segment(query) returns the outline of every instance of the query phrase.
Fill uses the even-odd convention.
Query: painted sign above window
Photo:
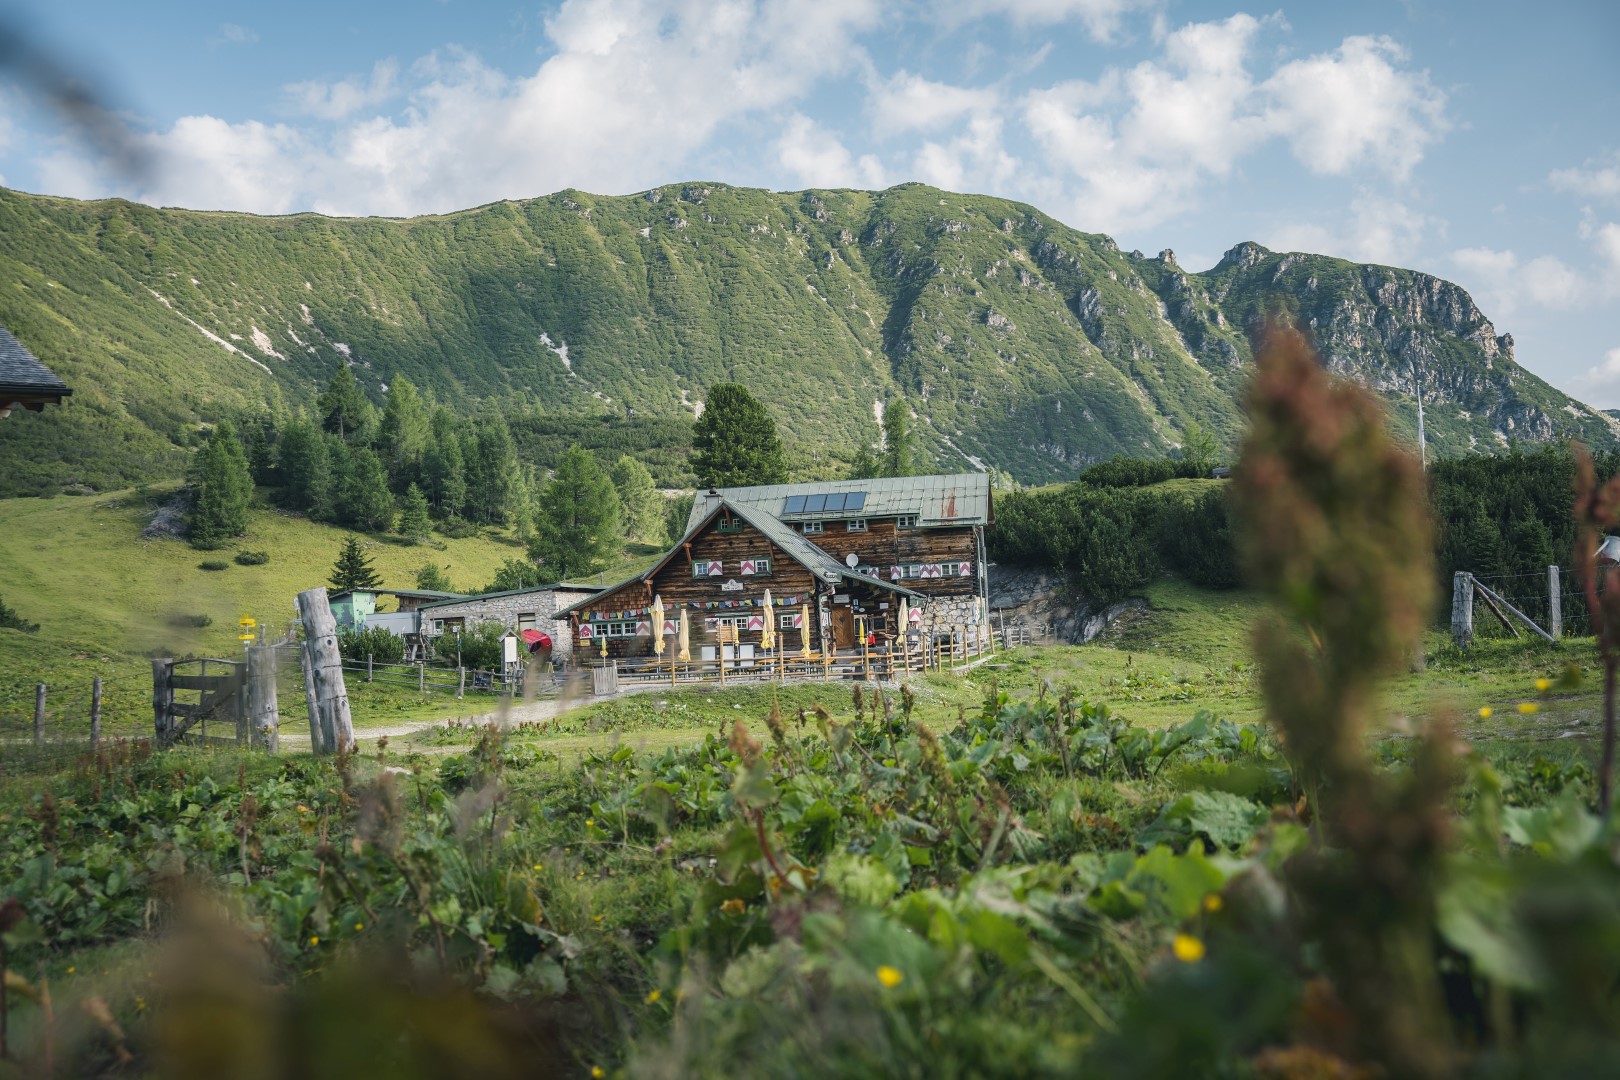
[[[745,559],[740,562],[739,572],[741,576],[767,575],[771,574],[771,560],[767,558],[757,558],[755,559]]]
[[[692,562],[693,578],[712,577],[719,577],[724,575],[724,566],[722,560],[700,560]]]

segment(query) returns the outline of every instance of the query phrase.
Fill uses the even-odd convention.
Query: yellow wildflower
[[[1217,893],[1208,893],[1203,900],[1203,908],[1206,912],[1211,913],[1219,912],[1223,906],[1223,901],[1221,896]]]
[[[1206,950],[1204,943],[1196,937],[1186,934],[1177,934],[1172,945],[1172,950],[1177,959],[1187,963],[1194,963],[1199,961],[1204,957]]]
[[[296,806],[297,813],[307,814],[312,812],[310,808],[301,803]]]
[[[355,931],[364,931],[364,926],[363,922],[355,922],[354,927]]]
[[[599,923],[603,921],[604,916],[600,914],[596,914],[593,918],[595,922]]]
[[[594,827],[595,824],[594,819],[590,819],[588,818],[585,823],[586,827]]]
[[[537,863],[532,866],[533,871],[539,872],[543,870],[543,864]]]
[[[1489,706],[1483,706],[1478,710],[1478,714],[1481,719],[1489,719],[1493,714],[1493,709]]]
[[[655,988],[646,996],[645,1001],[648,1004],[656,1004],[661,998],[661,991]]]
[[[311,936],[308,943],[312,946],[318,946],[320,942],[320,938],[317,936]]]
[[[1532,714],[1539,710],[1539,705],[1535,702],[1528,701],[1519,703],[1517,707],[1519,713],[1524,714]]]
[[[881,965],[876,972],[877,978],[883,987],[890,988],[898,986],[904,980],[904,974],[897,968],[887,965]]]
[[[729,898],[720,905],[720,909],[723,913],[733,915],[739,915],[743,913],[746,907],[745,902],[739,898]]]
[[[591,1076],[597,1080],[601,1080],[606,1074],[601,1066],[592,1066],[591,1071]]]
[[[70,975],[76,973],[76,967],[71,966],[66,969],[66,973]]]
[[[1547,691],[1553,685],[1550,679],[1543,677],[1535,680],[1535,686],[1538,691],[1543,692]]]

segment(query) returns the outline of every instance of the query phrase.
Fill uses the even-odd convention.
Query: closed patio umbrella
[[[660,656],[665,649],[664,630],[665,613],[660,595],[655,597],[651,607],[651,627],[653,634],[652,648],[655,656]]]
[[[764,619],[760,646],[762,650],[767,651],[773,650],[776,645],[776,635],[773,619],[772,594],[768,588],[764,594],[762,607]]]
[[[810,644],[810,610],[807,603],[801,606],[800,620],[801,650],[803,657],[808,658],[812,655]]]
[[[690,663],[689,625],[687,612],[683,607],[680,614],[678,633],[678,659],[683,663]]]

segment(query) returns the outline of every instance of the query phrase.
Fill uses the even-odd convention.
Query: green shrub
[[[219,560],[206,560],[198,563],[198,569],[205,571],[216,572],[228,569],[229,563]]]
[[[381,626],[356,629],[340,627],[338,633],[340,653],[347,659],[363,661],[369,656],[377,663],[397,663],[404,659],[404,639]]]
[[[501,640],[507,632],[505,627],[496,622],[481,622],[462,634],[460,642],[460,652],[461,666],[474,670],[499,670],[502,665],[502,651]],[[438,655],[448,662],[454,662],[456,645],[453,637],[439,639]]]
[[[169,618],[169,625],[176,628],[204,628],[212,625],[213,620],[209,614],[177,614]]]
[[[1144,459],[1119,457],[1103,461],[1091,466],[1081,473],[1078,481],[1089,486],[1108,488],[1143,487],[1175,479],[1195,479],[1204,477],[1208,471],[1201,461],[1174,460],[1167,458]]]
[[[260,565],[268,563],[270,559],[269,553],[261,551],[238,551],[234,556],[234,560],[237,564],[245,566]]]
[[[36,633],[39,629],[39,624],[30,622],[25,619],[14,609],[6,605],[2,598],[0,598],[0,627],[18,630],[24,633]]]
[[[1192,583],[1211,588],[1224,589],[1237,588],[1242,582],[1241,566],[1236,552],[1227,486],[1221,485],[1182,497],[1167,499],[1163,507],[1159,530],[1159,554],[1165,566]]]
[[[443,536],[450,539],[464,539],[478,535],[481,527],[477,524],[458,517],[452,517],[442,521],[438,527],[438,532]]]

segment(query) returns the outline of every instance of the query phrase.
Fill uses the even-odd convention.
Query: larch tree
[[[701,485],[716,487],[744,486],[787,482],[786,459],[774,420],[764,406],[739,383],[721,383],[711,388],[701,416],[694,422],[692,463]]]
[[[904,399],[898,397],[886,405],[883,414],[883,424],[884,446],[880,464],[882,477],[902,477],[914,475],[916,468],[917,450],[915,433],[911,425],[910,407]]]
[[[530,558],[541,565],[546,577],[559,580],[596,571],[618,550],[623,538],[621,502],[610,478],[589,452],[576,445],[565,452],[551,481],[539,493],[534,535],[528,547]]]
[[[353,451],[350,457],[350,463],[341,492],[340,516],[347,524],[373,532],[384,532],[393,527],[395,513],[394,498],[388,487],[386,470],[376,452],[368,448],[360,448]]]
[[[624,529],[628,537],[641,540],[656,539],[663,528],[663,501],[646,466],[634,457],[622,454],[610,471],[611,479],[620,499]]]
[[[430,415],[416,387],[405,375],[397,375],[389,386],[388,394],[378,426],[377,445],[388,471],[391,485],[398,491],[420,478],[422,460],[431,434]]]
[[[231,425],[223,420],[212,431],[207,442],[194,459],[191,474],[192,500],[188,523],[190,543],[200,549],[215,549],[246,530],[247,511],[253,488],[248,462],[244,450]]]
[[[431,532],[432,525],[429,506],[425,496],[417,484],[411,483],[401,501],[398,528],[401,535],[414,544],[426,540]]]

